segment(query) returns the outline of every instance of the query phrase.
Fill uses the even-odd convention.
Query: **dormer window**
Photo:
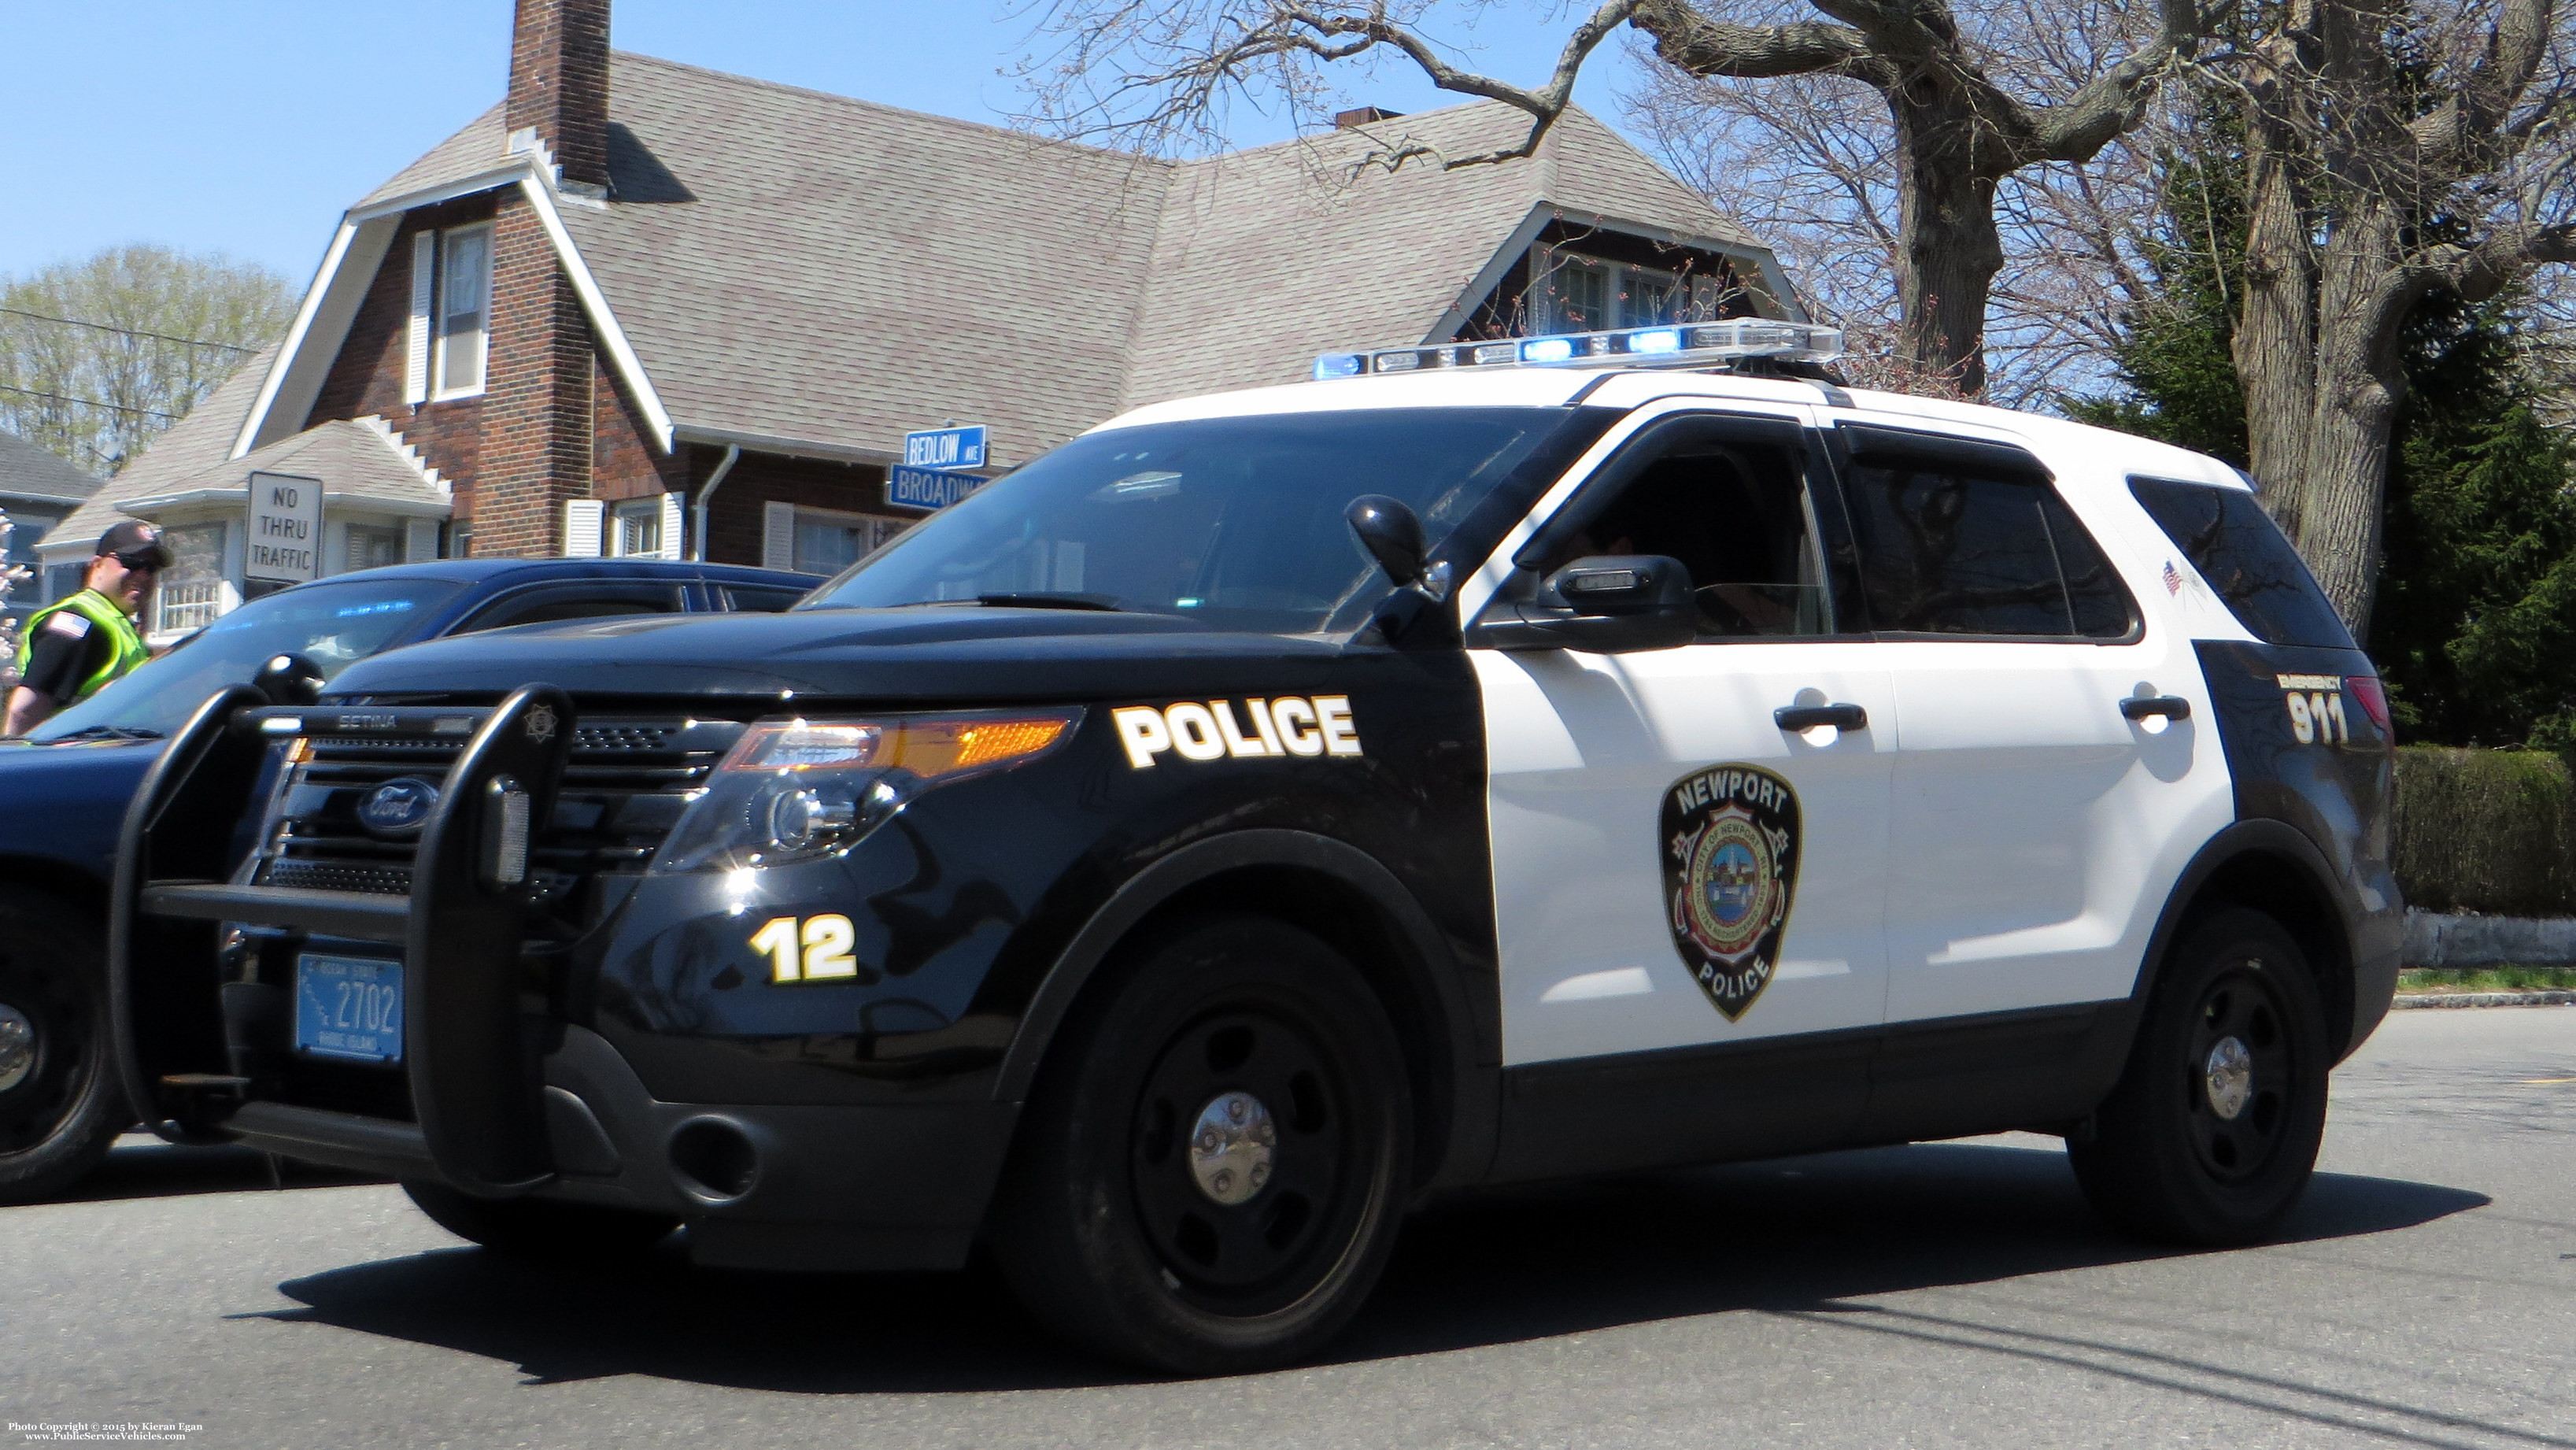
[[[1704,321],[1726,316],[1727,285],[1721,277],[1704,274],[1693,275],[1549,248],[1537,257],[1546,285],[1538,292],[1537,325],[1529,330],[1540,333],[1597,331],[1683,321]]]
[[[492,261],[492,227],[488,224],[414,233],[411,331],[406,381],[406,400],[414,404],[480,395],[486,389]]]

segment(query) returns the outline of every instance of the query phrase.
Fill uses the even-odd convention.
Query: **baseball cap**
[[[129,568],[150,567],[166,570],[173,563],[171,553],[162,542],[160,531],[149,524],[131,520],[115,523],[100,536],[94,555],[114,555]]]

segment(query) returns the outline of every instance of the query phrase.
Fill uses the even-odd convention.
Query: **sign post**
[[[289,475],[255,472],[249,476],[249,528],[244,572],[247,579],[293,583],[308,582],[320,576],[319,560],[322,530],[322,480]]]

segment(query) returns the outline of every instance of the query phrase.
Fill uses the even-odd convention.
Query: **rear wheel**
[[[676,1218],[538,1198],[481,1199],[439,1183],[406,1180],[401,1187],[417,1206],[441,1228],[486,1248],[518,1257],[553,1259],[602,1259],[642,1253],[668,1236],[679,1224]]]
[[[2233,1245],[2261,1239],[2293,1205],[2311,1178],[2326,1115],[2328,1058],[2321,998],[2302,951],[2277,922],[2253,910],[2231,909],[2207,917],[2187,933],[2153,993],[2125,1074],[2097,1115],[2092,1140],[2069,1144],[2070,1160],[2088,1199],[2105,1218],[2147,1238],[2193,1245]]]
[[[104,951],[98,924],[54,898],[22,889],[0,888],[0,1202],[38,1199],[64,1190],[99,1165],[115,1137],[133,1121],[112,1064],[104,990]]]
[[[1150,943],[1091,989],[1055,1044],[1031,1102],[996,1210],[991,1245],[1000,1267],[1031,1311],[1072,1342],[1157,1370],[1210,1374],[1275,1365],[1313,1351],[1349,1321],[1373,1286],[1394,1240],[1411,1163],[1411,1110],[1402,1056],[1384,1013],[1358,971],[1322,940],[1267,918],[1220,917],[1190,922]]]

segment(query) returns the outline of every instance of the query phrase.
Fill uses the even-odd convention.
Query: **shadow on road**
[[[297,1160],[276,1159],[274,1176],[268,1155],[241,1146],[178,1147],[139,1133],[120,1138],[100,1167],[69,1189],[42,1201],[50,1203],[73,1203],[289,1188],[344,1186],[383,1181]]]
[[[2058,1150],[1944,1143],[1473,1194],[1414,1218],[1374,1301],[1333,1349],[1339,1362],[1434,1352],[1729,1310],[1831,1311],[1850,1298],[2147,1259],[2167,1253],[2110,1234],[2089,1215]],[[989,1270],[922,1276],[771,1275],[691,1269],[674,1244],[646,1263],[586,1274],[461,1248],[338,1270],[282,1284],[281,1292],[307,1306],[260,1317],[331,1325],[516,1363],[540,1383],[632,1373],[736,1387],[819,1393],[976,1391],[1122,1383],[1134,1378],[1046,1340]],[[2489,1202],[2479,1193],[2410,1182],[2321,1173],[2283,1237],[2305,1242],[2405,1228]]]

